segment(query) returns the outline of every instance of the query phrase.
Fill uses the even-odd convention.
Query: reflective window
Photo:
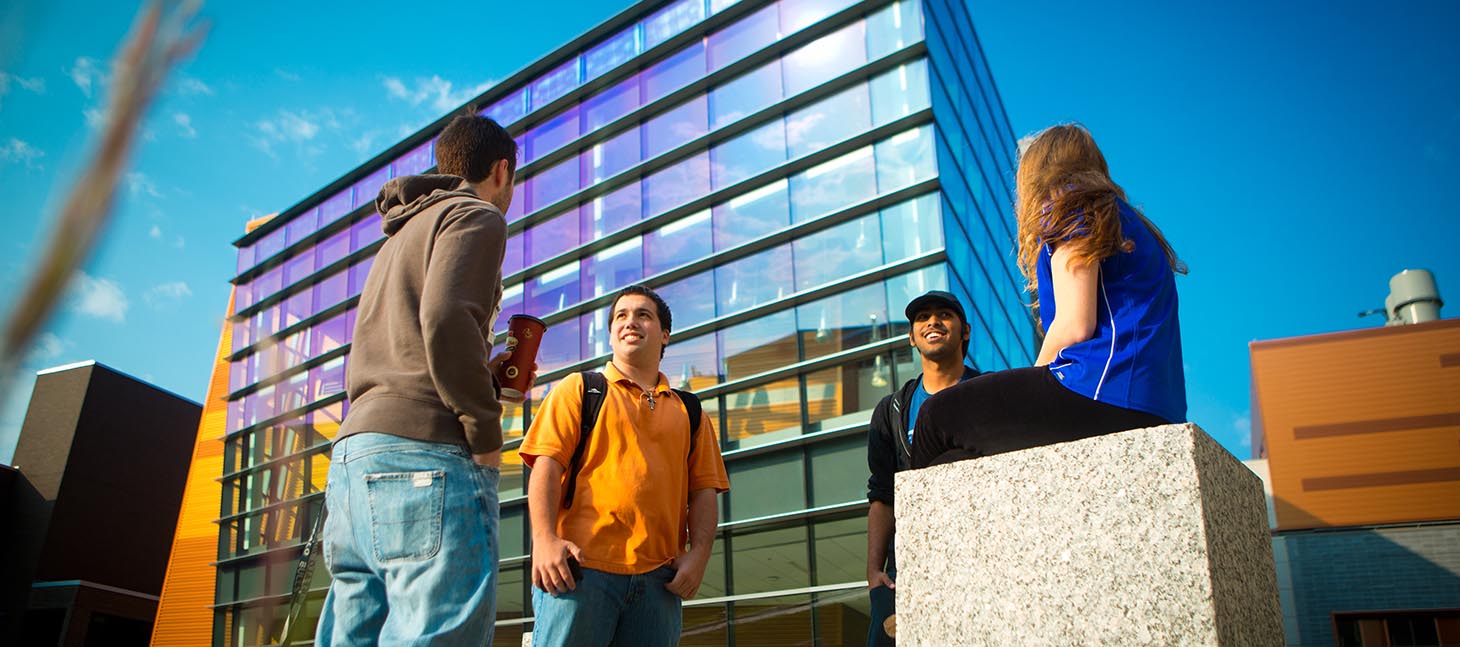
[[[315,312],[313,305],[312,292],[309,288],[305,288],[304,290],[288,297],[281,305],[282,319],[281,328],[292,326],[304,320]]]
[[[900,50],[911,44],[922,40],[921,18],[918,0],[900,0],[867,17],[868,59],[874,60],[892,52]]]
[[[718,190],[781,164],[786,160],[786,137],[784,125],[781,119],[777,119],[716,146],[711,150],[711,162],[712,188]]]
[[[761,237],[789,226],[790,206],[787,180],[781,179],[712,207],[715,250],[723,250]]]
[[[718,356],[717,352],[716,335],[706,334],[689,339],[681,340],[672,336],[661,364],[662,370],[674,388],[685,389],[693,391],[706,388],[719,383]],[[675,315],[675,324],[676,330],[684,325],[677,321],[678,315],[674,303],[670,303],[671,313]]]
[[[879,282],[802,305],[797,308],[798,326],[805,360],[838,352],[884,338],[885,326],[888,320],[884,285]]]
[[[583,259],[583,286],[581,298],[585,300],[611,293],[640,279],[643,275],[642,261],[643,255],[641,237],[635,237]]]
[[[260,275],[256,278],[254,283],[256,292],[260,300],[277,292],[282,288],[282,265],[269,270]]]
[[[579,136],[579,111],[577,107],[573,107],[531,130],[525,134],[524,163],[535,160],[573,140]]]
[[[583,107],[584,132],[591,132],[627,114],[639,106],[640,88],[639,76],[635,75],[621,82],[613,87],[585,100]]]
[[[566,94],[579,85],[579,59],[575,57],[554,70],[545,74],[536,80],[530,85],[529,96],[531,104],[531,110],[538,110]]]
[[[250,245],[244,247],[238,248],[238,255],[237,259],[236,272],[240,274],[255,265],[255,245]]]
[[[435,165],[433,146],[434,140],[424,143],[401,157],[392,163],[392,177],[398,177],[421,174]]]
[[[673,313],[674,329],[680,330],[714,319],[714,301],[715,286],[712,272],[706,271],[654,289],[670,304]]]
[[[704,258],[713,253],[710,211],[706,210],[679,219],[660,228],[644,234],[644,276],[653,276],[678,266]]]
[[[791,157],[795,158],[815,152],[869,130],[871,126],[871,113],[867,85],[861,83],[791,114],[786,120],[786,135]]]
[[[373,256],[361,261],[352,266],[349,271],[348,286],[350,297],[361,294],[369,272],[374,260]]]
[[[292,285],[306,278],[315,271],[315,256],[309,253],[305,253],[287,260],[284,265],[283,285]]]
[[[790,96],[812,89],[866,62],[865,24],[859,21],[830,34],[822,37],[785,56],[783,60],[786,94]]]
[[[788,359],[798,357],[795,329],[794,312],[787,310],[717,331],[721,362],[721,375],[727,380],[735,380],[755,374],[785,366]]]
[[[904,313],[904,307],[915,298],[931,290],[948,290],[947,271],[942,264],[929,267],[886,280],[888,294],[887,301],[892,306],[888,311],[893,325],[889,332],[892,336],[905,334],[911,329]]]
[[[708,58],[709,68],[712,72],[755,52],[776,41],[779,35],[779,13],[777,5],[772,4],[709,36],[708,41]]]
[[[854,0],[780,0],[782,34],[791,34],[819,21],[852,4]]]
[[[286,226],[286,244],[291,245],[298,242],[311,234],[316,230],[318,223],[318,209],[308,209],[288,222]]]
[[[705,96],[699,96],[664,113],[646,122],[642,127],[645,159],[651,158],[705,134],[708,129],[707,104]]]
[[[646,215],[651,216],[660,214],[709,193],[710,185],[708,153],[701,153],[645,178],[643,182]]]
[[[768,64],[760,67],[711,90],[709,94],[710,123],[712,129],[717,129],[725,125],[739,120],[759,110],[775,104],[782,98],[781,70],[779,61],[773,61]]]
[[[881,398],[890,393],[894,387],[890,362],[885,353],[848,364],[811,373],[806,376],[806,391],[807,415],[813,431],[836,428],[865,423]],[[861,487],[865,488],[865,475],[866,445],[863,439],[860,444],[862,449],[860,479]],[[838,498],[837,502],[847,501],[844,491]]]
[[[512,285],[504,286],[501,303],[501,311],[497,320],[493,325],[492,330],[496,333],[506,332],[508,319],[515,314],[524,314],[524,284],[518,283]]]
[[[628,61],[639,53],[638,28],[634,26],[623,31],[597,45],[584,54],[585,76],[589,79],[595,78],[612,69]]]
[[[319,208],[319,223],[326,224],[333,222],[349,214],[353,209],[354,201],[352,189],[347,189],[327,200]]]
[[[540,373],[554,370],[578,362],[581,358],[579,322],[575,317],[554,324],[544,335],[539,350],[537,362]]]
[[[524,269],[524,241],[527,232],[523,231],[509,237],[505,242],[502,273],[504,278]]]
[[[926,108],[930,105],[926,58],[902,66],[871,79],[870,84],[872,99],[872,115],[874,125],[881,125]]]
[[[579,321],[583,339],[582,352],[582,358],[596,357],[612,353],[608,337],[609,332],[607,308],[597,308],[580,316]]]
[[[919,181],[935,177],[937,173],[933,144],[932,127],[928,125],[898,135],[875,144],[877,163],[877,187],[882,193],[890,192]]]
[[[280,228],[269,233],[257,241],[256,246],[257,259],[261,262],[267,260],[277,254],[284,249],[286,233],[284,229]]]
[[[730,480],[736,485],[730,495],[729,518],[736,521],[801,510],[805,508],[805,495],[802,453],[798,451],[773,453],[730,462],[727,466]],[[802,564],[799,568],[788,565],[791,558],[780,562],[790,579],[783,584],[770,578],[773,571],[758,575],[739,570],[739,562],[753,560],[740,558],[759,554],[758,541],[750,538],[757,535],[735,536],[734,554],[737,567],[733,578],[735,594],[808,585],[797,580],[793,574],[805,570],[805,535],[803,526],[799,531],[793,530],[788,538],[782,531],[776,531],[780,536],[775,543],[780,544],[783,548],[801,552],[795,557]]]
[[[376,171],[355,185],[355,203],[357,207],[361,205],[374,204],[383,186],[390,179],[390,167],[386,166]]]
[[[582,208],[582,240],[595,240],[641,220],[643,211],[639,185],[634,183],[594,199]]]
[[[773,442],[800,435],[801,430],[800,381],[793,376],[724,395],[725,425],[724,437],[728,448],[738,449]],[[784,365],[785,357],[780,357],[775,360]],[[753,362],[754,358],[746,357],[746,362]]]
[[[704,76],[706,71],[705,62],[705,54],[703,42],[698,42],[648,68],[642,73],[642,103],[646,104],[663,97],[676,90]]]
[[[609,139],[595,144],[582,154],[583,176],[591,184],[602,181],[638,164],[641,160],[640,143],[641,137],[638,128],[633,128]]]
[[[383,238],[382,217],[374,212],[351,225],[351,251],[358,251]]]
[[[579,282],[579,262],[575,260],[547,271],[527,282],[525,302],[525,313],[542,317],[580,301]],[[547,370],[540,368],[541,373]]]
[[[489,107],[482,113],[498,122],[502,126],[507,127],[524,117],[527,111],[527,88],[523,88],[516,91]],[[396,173],[397,177],[402,174]]]
[[[874,196],[878,190],[875,182],[876,172],[871,147],[865,147],[823,163],[790,178],[791,212],[793,222],[804,222]]]
[[[535,265],[560,254],[579,245],[579,214],[577,209],[572,209],[564,213],[542,222],[523,232],[528,265]]]
[[[792,271],[792,257],[790,245],[781,245],[720,266],[714,269],[717,295],[717,313],[723,315],[753,307],[791,294],[794,290]]]
[[[528,197],[526,211],[530,213],[541,209],[575,192],[580,188],[579,179],[579,162],[575,159],[568,159],[538,174],[528,181]]]
[[[812,474],[813,506],[831,505],[835,503],[865,500],[866,484],[866,441],[859,436],[816,445],[809,449]],[[816,580],[813,584],[824,585],[861,581],[865,578],[865,556],[867,545],[867,523],[861,517],[814,523],[813,527]],[[847,605],[866,614],[871,607],[862,608],[862,600],[848,600]]]
[[[313,288],[313,300],[318,310],[322,310],[344,301],[348,294],[348,271],[340,271],[315,284]]]
[[[643,21],[644,49],[649,49],[684,31],[689,27],[705,19],[705,8],[703,0],[679,0]]]
[[[943,247],[941,221],[936,194],[930,194],[881,210],[884,262],[890,263],[924,254]]]
[[[881,264],[882,257],[880,224],[876,214],[869,214],[796,240],[793,244],[796,291],[802,291],[846,277],[848,268],[869,269]]]
[[[513,197],[508,208],[504,214],[505,219],[509,224],[523,218],[526,208],[528,184],[526,180],[516,182],[513,192]]]

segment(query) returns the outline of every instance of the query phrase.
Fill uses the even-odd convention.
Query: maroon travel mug
[[[543,321],[533,316],[518,314],[510,317],[505,349],[511,353],[510,358],[501,364],[496,375],[499,387],[499,397],[503,400],[514,402],[522,402],[530,385],[529,381],[546,325]]]

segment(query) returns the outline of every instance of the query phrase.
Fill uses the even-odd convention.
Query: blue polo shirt
[[[1048,367],[1063,386],[1087,398],[1156,415],[1171,422],[1185,422],[1187,409],[1178,314],[1178,303],[1173,271],[1161,245],[1133,208],[1121,200],[1118,207],[1123,236],[1135,242],[1133,252],[1116,254],[1101,261],[1096,298],[1097,320],[1093,338],[1063,349]],[[1052,247],[1045,241],[1038,260],[1037,273],[1041,321],[1047,331],[1057,313],[1051,277]]]

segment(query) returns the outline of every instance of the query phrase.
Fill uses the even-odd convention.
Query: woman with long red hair
[[[1174,273],[1187,271],[1159,229],[1126,200],[1125,192],[1111,179],[1107,163],[1089,131],[1078,125],[1057,125],[1039,133],[1020,157],[1016,178],[1017,196],[1018,264],[1028,282],[1045,336],[1034,366],[986,374],[936,393],[923,406],[916,421],[913,467],[921,467],[1155,425],[1185,421],[1186,403]]]

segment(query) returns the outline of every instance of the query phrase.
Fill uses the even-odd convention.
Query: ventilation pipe
[[[1386,326],[1415,324],[1438,320],[1440,308],[1443,304],[1433,274],[1427,270],[1405,270],[1391,277],[1389,282],[1390,292],[1385,300]]]

